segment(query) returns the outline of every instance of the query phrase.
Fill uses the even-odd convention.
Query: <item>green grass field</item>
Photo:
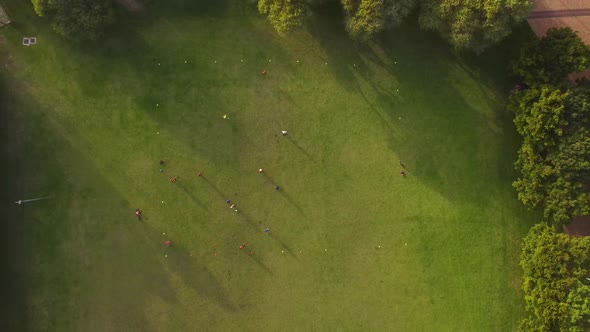
[[[480,57],[455,55],[437,36],[419,31],[412,23],[389,32],[367,46],[348,41],[338,18],[309,21],[308,29],[281,40],[254,8],[221,2],[152,1],[144,12],[122,18],[100,45],[77,47],[56,37],[43,20],[36,18],[28,1],[6,0],[5,5],[14,23],[0,31],[2,154],[3,276],[2,331],[188,331],[217,330],[277,331],[313,330],[396,331],[515,331],[522,308],[518,262],[520,240],[537,217],[522,208],[511,185],[518,139],[504,106],[509,85],[505,77],[507,56],[517,48],[515,38]],[[18,207],[13,200],[53,194],[52,199]],[[23,36],[38,36],[39,44],[28,48],[20,45]],[[400,177],[399,160],[406,165],[407,178]],[[224,200],[231,198],[240,212],[230,210]],[[134,209],[142,208],[143,222],[135,220]],[[160,159],[165,160],[164,173],[158,172]],[[174,242],[169,249],[163,244],[168,238]]]

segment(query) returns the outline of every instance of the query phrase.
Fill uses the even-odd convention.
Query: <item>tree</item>
[[[520,263],[523,270],[523,287],[526,317],[520,322],[520,331],[586,331],[590,329],[590,289],[586,278],[590,276],[590,237],[570,237],[565,234],[557,233],[554,228],[543,222],[534,226],[524,238]]]
[[[543,86],[527,90],[522,95],[515,99],[518,105],[512,109],[516,112],[514,122],[520,135],[536,147],[555,145],[558,137],[563,134],[563,126],[567,124],[564,113],[566,103],[572,92],[561,92],[561,90],[551,86]]]
[[[269,21],[280,35],[284,35],[285,33],[289,32],[303,24],[303,16],[305,12],[305,4],[304,0],[258,0],[258,9],[261,14],[267,15]]]
[[[522,48],[519,59],[513,65],[513,70],[517,75],[521,76],[528,85],[543,84],[547,83],[557,85],[570,73],[583,70],[589,67],[590,63],[590,49],[570,27],[565,28],[551,28],[543,38],[535,40]]]
[[[587,128],[590,121],[590,95],[585,88],[563,91],[554,87],[545,85],[537,86],[513,96],[509,107],[515,112],[515,122],[517,130],[523,137],[523,143],[518,152],[518,158],[515,165],[521,176],[513,183],[519,198],[528,208],[542,207],[546,218],[557,223],[567,223],[577,216],[590,214],[590,195],[586,186],[590,181],[590,134]]]
[[[53,29],[64,37],[78,41],[85,40],[95,40],[99,38],[107,27],[113,23],[113,13],[111,0],[32,0],[36,13],[40,16],[48,17],[52,22]]]
[[[361,40],[366,40],[376,33],[383,30],[400,24],[405,17],[410,14],[417,4],[417,0],[342,0],[342,4],[346,14],[346,29],[353,38]]]
[[[545,216],[559,223],[566,223],[570,221],[575,217],[590,214],[590,193],[587,192],[586,185],[590,180],[590,133],[585,127],[578,127],[578,129],[564,136],[557,147],[549,150],[546,160],[547,164],[551,166],[555,179],[547,184],[547,196],[545,200],[545,207],[544,212]]]
[[[421,12],[419,20],[422,27],[426,29],[438,31],[457,48],[462,49],[466,48],[471,49],[479,53],[491,45],[501,40],[509,34],[513,25],[526,19],[534,4],[534,0],[422,0],[421,5]]]

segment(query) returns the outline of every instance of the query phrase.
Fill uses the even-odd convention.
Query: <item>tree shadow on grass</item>
[[[23,172],[13,173],[15,189],[10,195],[25,194],[29,191],[51,191],[55,198],[35,205],[11,206],[0,205],[0,209],[8,208],[6,216],[13,216],[20,227],[11,227],[10,257],[19,263],[5,265],[19,280],[7,281],[11,288],[5,299],[18,313],[0,325],[15,330],[62,328],[64,323],[75,324],[72,329],[102,329],[112,326],[126,330],[147,330],[153,314],[167,316],[166,308],[180,303],[176,287],[169,271],[185,280],[185,284],[202,297],[210,299],[224,310],[231,312],[236,310],[226,290],[206,266],[191,258],[179,246],[177,255],[168,255],[173,260],[164,264],[160,255],[165,247],[160,232],[153,228],[148,220],[139,223],[133,215],[137,203],[132,202],[109,181],[91,157],[91,143],[87,142],[85,136],[75,130],[76,126],[65,118],[44,117],[45,107],[34,102],[25,88],[15,95],[27,101],[13,108],[17,113],[22,109],[30,110],[30,116],[8,118],[2,123],[17,131],[21,128],[31,128],[33,135],[25,139],[25,145],[15,144],[15,140],[22,140],[24,136],[8,135],[5,142],[15,150],[10,155],[14,157],[25,155],[22,149],[26,148],[26,159],[14,160],[9,163]],[[153,308],[154,298],[165,302],[165,306],[156,306],[156,312],[148,312],[146,308]],[[85,319],[67,321],[67,317],[86,314]],[[7,198],[8,191],[1,191],[1,197]],[[1,314],[15,313],[12,309]],[[18,199],[10,196],[10,202]]]
[[[295,208],[303,217],[307,218],[306,214],[305,213],[299,204],[294,200],[291,197],[285,190],[285,188],[279,186],[277,182],[266,172],[265,172],[263,173],[262,174],[267,184],[268,184],[273,187],[273,189],[279,193],[281,197],[285,198],[289,204]],[[280,187],[280,191],[275,189],[277,186]]]
[[[408,22],[399,27],[378,35],[376,39],[368,44],[351,47],[352,42],[344,34],[338,17],[315,22],[309,31],[317,38],[327,53],[331,72],[344,89],[363,98],[368,106],[380,119],[389,132],[390,149],[400,157],[411,171],[408,175],[415,177],[440,193],[448,200],[483,204],[493,194],[501,190],[511,190],[505,170],[511,167],[514,154],[505,154],[506,146],[515,146],[514,136],[507,119],[500,115],[502,104],[494,101],[496,94],[482,94],[484,98],[476,101],[489,107],[483,111],[465,97],[472,98],[474,86],[479,83],[462,75],[460,61],[447,45],[434,34],[420,31],[415,22]],[[399,86],[399,91],[393,91],[393,86]],[[491,79],[502,79],[496,75]],[[383,73],[390,79],[384,79]]]
[[[0,238],[0,247],[5,254],[0,257],[0,262],[4,269],[0,279],[0,287],[4,298],[0,306],[0,329],[7,331],[20,331],[31,330],[29,309],[27,301],[32,291],[30,280],[31,266],[34,261],[27,245],[27,233],[31,226],[31,220],[27,205],[17,206],[13,202],[31,194],[32,188],[28,188],[23,185],[23,181],[31,170],[31,165],[28,164],[25,151],[31,148],[26,145],[24,138],[29,136],[34,127],[34,123],[28,118],[27,113],[19,111],[26,107],[14,95],[15,91],[7,82],[4,74],[0,74],[0,139],[0,178],[3,184],[0,193],[0,219],[2,227]],[[46,209],[48,203],[42,201],[40,207]]]
[[[174,244],[170,247],[161,250],[166,253],[166,265],[164,268],[168,273],[181,278],[184,282],[184,284],[195,290],[200,296],[211,299],[226,311],[231,312],[237,311],[238,307],[234,304],[229,295],[223,286],[218,280],[216,276],[204,265],[199,263],[197,258],[190,255],[180,246]],[[157,234],[153,228],[150,233]],[[148,236],[149,239],[154,236]]]
[[[181,304],[181,300],[177,294],[178,290],[173,280],[175,276],[183,279],[186,286],[194,290],[200,297],[208,299],[217,304],[224,310],[230,312],[234,312],[238,309],[232,302],[229,294],[207,266],[199,263],[197,259],[189,256],[182,246],[174,244],[168,249],[164,244],[166,237],[162,237],[159,231],[146,222],[141,223],[123,224],[119,222],[110,227],[105,245],[109,250],[105,257],[108,261],[112,275],[107,278],[111,282],[106,282],[108,288],[104,290],[105,294],[128,294],[128,298],[119,302],[110,310],[117,321],[115,327],[126,326],[130,324],[123,321],[123,316],[116,316],[117,312],[129,312],[136,317],[141,314],[148,315],[141,308],[147,307],[138,303],[149,303],[155,295],[170,305]],[[103,180],[105,188],[99,191],[110,192],[108,200],[116,199],[113,194],[118,190],[108,187],[108,180]],[[87,174],[100,173],[92,169],[92,165],[83,166]],[[98,215],[91,218],[108,220],[114,217],[111,211],[105,218]],[[129,248],[130,244],[138,245],[138,248]],[[159,311],[160,315],[167,315],[166,311]],[[77,142],[83,141],[83,137],[78,137]],[[186,304],[186,299],[182,299],[182,304]],[[181,185],[184,192],[189,191]],[[146,315],[143,320],[150,321]],[[168,255],[163,262],[164,254]],[[195,198],[191,194],[187,193],[190,197]],[[83,160],[82,156],[76,160]],[[71,146],[70,150],[77,149]]]

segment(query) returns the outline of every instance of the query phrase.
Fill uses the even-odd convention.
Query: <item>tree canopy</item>
[[[523,143],[518,152],[518,158],[515,165],[520,174],[519,178],[513,184],[518,193],[518,198],[529,208],[543,207],[545,218],[558,223],[567,223],[577,216],[590,214],[590,195],[586,186],[590,181],[590,138],[588,127],[590,120],[590,93],[582,87],[564,91],[552,86],[544,85],[534,87],[513,96],[510,108],[515,114],[514,122],[519,133],[523,138]]]
[[[525,297],[525,308],[526,316],[520,323],[520,331],[563,331],[580,332],[590,330],[590,281],[586,278],[590,278],[590,237],[571,237],[565,234],[557,233],[554,228],[544,222],[533,227],[524,239],[520,264],[523,270],[523,282],[522,287]]]
[[[399,24],[416,8],[420,8],[420,24],[425,29],[438,31],[458,49],[470,49],[480,52],[494,43],[498,42],[509,34],[513,25],[525,19],[532,8],[534,0],[321,0],[258,0],[258,8],[261,13],[268,16],[269,20],[278,32],[282,34],[302,25],[302,17],[306,10],[306,3],[323,3],[331,1],[340,1],[345,14],[345,26],[348,33],[355,39],[364,41],[369,39],[378,32]]]
[[[267,16],[269,21],[277,31],[278,33],[282,35],[295,29],[303,24],[303,16],[305,12],[305,4],[304,0],[258,0],[258,8],[259,12]]]
[[[422,0],[421,5],[420,23],[423,28],[440,32],[451,44],[460,49],[467,48],[479,52],[501,40],[509,34],[513,25],[526,19],[534,4],[534,0]]]
[[[518,159],[515,165],[521,175],[513,184],[518,193],[518,198],[529,208],[543,207],[545,218],[555,223],[567,223],[578,216],[590,214],[590,91],[585,82],[573,88],[565,79],[568,73],[584,69],[589,66],[590,50],[580,39],[574,31],[568,28],[549,29],[546,36],[524,46],[518,60],[513,63],[514,73],[523,78],[530,88],[512,95],[509,107],[515,114],[514,122],[517,130],[523,138],[523,143],[518,152]]]
[[[75,40],[95,40],[99,38],[107,27],[113,22],[113,17],[112,4],[110,0],[32,0],[36,13],[40,16],[46,17],[52,21],[52,25],[55,31],[67,38]]]
[[[547,83],[552,84],[558,84],[570,73],[584,70],[590,66],[590,49],[570,27],[564,28],[551,28],[543,38],[534,41],[526,45],[521,51],[519,59],[513,65],[513,71],[518,75],[522,77],[526,83],[530,85]]]
[[[346,14],[346,29],[353,38],[363,40],[367,40],[376,33],[393,26],[399,25],[406,16],[410,14],[417,4],[417,0],[342,0],[342,4]]]

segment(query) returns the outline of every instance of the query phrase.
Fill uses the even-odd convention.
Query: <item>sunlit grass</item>
[[[165,10],[157,7],[116,27],[99,47],[77,48],[53,36],[39,20],[2,31],[14,63],[5,76],[21,100],[18,111],[25,113],[35,133],[28,143],[26,164],[35,164],[40,180],[27,184],[27,193],[52,192],[55,200],[26,208],[23,221],[36,231],[22,244],[34,247],[30,277],[21,281],[33,290],[26,295],[26,324],[34,329],[97,330],[396,330],[513,331],[520,312],[517,263],[518,241],[531,222],[517,201],[510,185],[516,142],[509,116],[503,110],[505,84],[500,70],[490,79],[483,69],[454,56],[437,38],[405,25],[367,46],[354,46],[340,29],[338,19],[320,21],[286,39],[278,39],[267,23],[250,9],[228,6],[192,13],[175,5]],[[25,30],[39,33],[39,45],[24,49],[17,44]],[[32,19],[29,6],[14,2],[14,17]],[[133,217],[136,207],[145,213],[141,223]],[[226,198],[237,204],[237,213],[227,207]],[[400,177],[400,159],[408,175]],[[166,239],[174,241],[171,248],[163,246]]]

